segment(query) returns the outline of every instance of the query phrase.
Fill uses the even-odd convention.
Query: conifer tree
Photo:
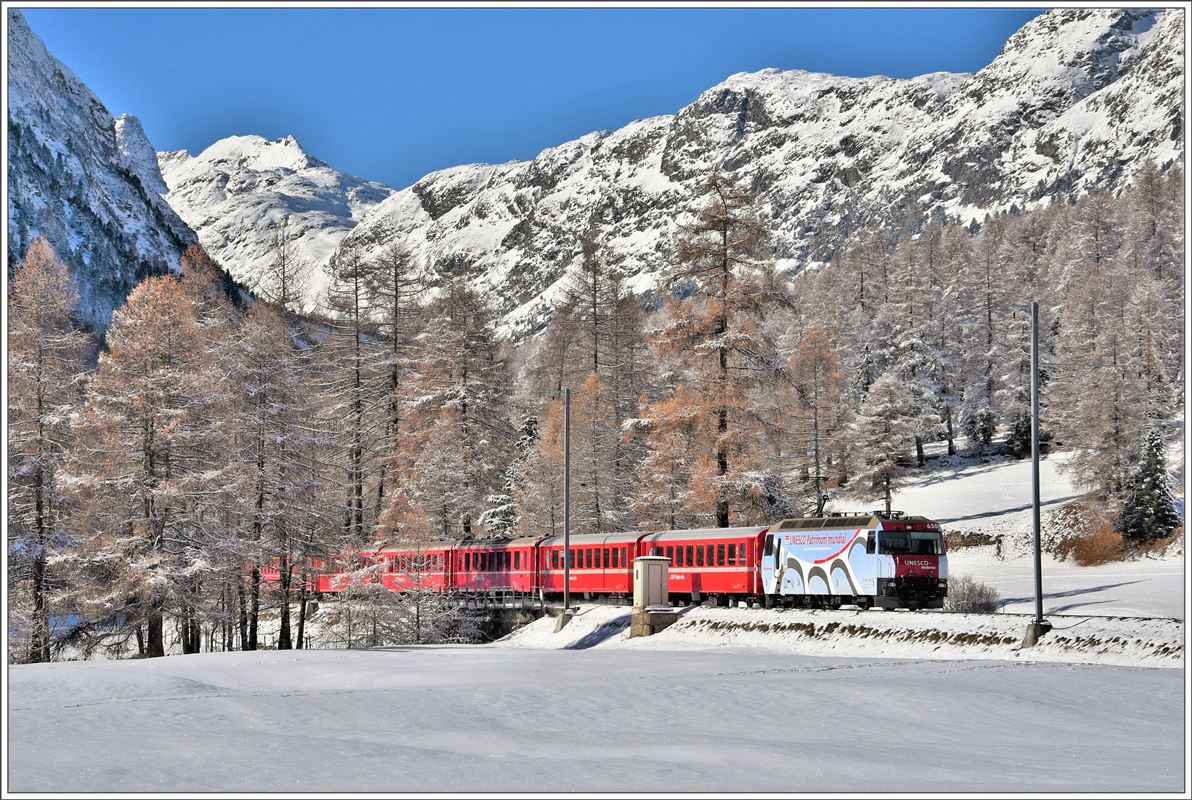
[[[303,260],[289,228],[288,219],[283,218],[276,226],[272,241],[272,258],[266,266],[260,290],[262,297],[286,314],[301,312],[310,283],[310,265]]]
[[[708,437],[714,471],[697,500],[707,499],[716,527],[730,526],[733,502],[748,506],[753,502],[740,493],[754,490],[767,466],[756,460],[759,444],[768,438],[762,430],[770,408],[758,408],[769,401],[757,393],[785,371],[785,361],[779,361],[773,340],[762,324],[775,285],[772,272],[753,260],[762,230],[748,204],[748,197],[719,172],[710,177],[705,190],[706,201],[693,225],[684,230],[677,247],[679,264],[666,276],[671,287],[689,286],[692,296],[667,304],[670,322],[662,331],[657,344],[661,353],[684,361],[684,380],[703,398],[713,434]],[[657,417],[657,409],[648,416]]]
[[[833,442],[839,430],[845,405],[843,396],[844,384],[839,369],[839,363],[826,330],[817,324],[806,331],[791,359],[789,372],[796,394],[795,420],[798,440],[803,444],[801,448],[808,484],[806,493],[815,499],[814,516],[822,516],[824,509],[824,490],[828,477],[825,461],[835,449]]]
[[[527,461],[523,477],[513,494],[514,502],[518,511],[515,526],[517,536],[542,536],[561,535],[563,531],[562,496],[563,450],[563,405],[561,399],[555,399],[547,405],[538,431],[537,442]]]
[[[31,662],[50,661],[49,613],[56,579],[49,570],[50,561],[67,543],[63,522],[65,498],[56,484],[61,466],[72,443],[70,419],[82,401],[82,380],[91,338],[77,328],[73,314],[79,298],[66,268],[46,239],[38,236],[30,245],[10,287],[8,348],[8,507],[10,600],[25,594],[24,587],[13,586],[13,580],[27,581],[31,618],[26,657]]]
[[[904,382],[892,373],[886,373],[873,384],[854,423],[854,448],[857,470],[851,483],[854,492],[875,492],[884,498],[886,512],[890,511],[893,492],[898,488],[905,473],[904,462],[908,459],[907,451],[916,434],[917,410]]]
[[[1142,542],[1165,537],[1183,523],[1176,509],[1169,485],[1163,441],[1157,426],[1152,425],[1147,430],[1140,448],[1141,457],[1126,485],[1126,499],[1120,514],[1117,527],[1125,538],[1134,542]]]
[[[505,358],[497,344],[489,313],[476,292],[458,278],[448,282],[443,295],[427,307],[427,321],[413,343],[414,369],[406,383],[406,447],[413,450],[425,511],[443,537],[472,536],[486,507],[485,498],[493,494],[499,483],[514,435],[507,420],[510,381]]]
[[[91,580],[80,591],[90,615],[146,621],[148,656],[164,656],[163,615],[168,612],[183,617],[190,608],[193,583],[210,570],[208,501],[226,498],[222,437],[225,432],[211,421],[226,418],[226,391],[220,371],[214,368],[189,297],[181,283],[172,277],[155,277],[141,283],[114,317],[107,334],[108,348],[89,387],[79,432],[80,446],[72,451],[68,485],[81,507],[79,521],[87,540],[77,556]]]
[[[386,376],[380,365],[378,338],[372,332],[369,320],[369,282],[372,270],[356,247],[346,247],[337,253],[330,266],[331,284],[327,292],[328,334],[319,348],[321,381],[320,390],[328,400],[324,411],[327,420],[337,427],[340,441],[336,460],[341,464],[342,524],[345,540],[364,545],[371,537],[375,508],[366,500],[380,464],[377,448],[390,415],[382,412],[388,405],[384,390]]]

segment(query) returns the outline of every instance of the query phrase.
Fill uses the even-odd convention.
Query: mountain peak
[[[205,248],[237,278],[251,288],[258,289],[265,268],[275,256],[273,248],[276,226],[283,221],[301,260],[312,269],[307,308],[314,308],[325,285],[323,270],[338,244],[367,212],[394,192],[393,188],[346,174],[309,155],[293,135],[270,139],[254,134],[230,136],[213,143],[195,157],[184,151],[157,153],[156,158],[169,190],[167,199],[181,217],[194,225]]]
[[[139,178],[143,186],[148,190],[160,195],[168,191],[160,171],[155,150],[149,141],[138,118],[126,113],[116,118],[114,126],[117,148],[125,164],[132,173]]]
[[[303,149],[295,137],[289,135],[273,140],[254,134],[229,136],[212,144],[195,157],[196,161],[233,166],[237,169],[248,169],[260,172],[280,169],[298,171],[314,167],[326,167],[325,163],[313,157]]]

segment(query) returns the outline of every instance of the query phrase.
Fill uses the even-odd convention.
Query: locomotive
[[[782,520],[773,526],[571,535],[569,552],[565,552],[561,536],[433,542],[414,547],[386,547],[361,552],[349,561],[316,562],[308,589],[320,595],[346,592],[355,571],[371,568],[370,575],[391,591],[448,591],[466,594],[515,593],[553,601],[562,597],[566,559],[571,597],[626,604],[633,593],[633,561],[637,556],[655,555],[671,559],[668,574],[670,600],[677,604],[690,602],[731,605],[838,607],[848,604],[866,608],[942,608],[947,591],[947,555],[940,525],[928,519],[893,511]],[[276,568],[261,570],[264,582],[276,582]]]

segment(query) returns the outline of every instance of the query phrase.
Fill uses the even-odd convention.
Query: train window
[[[764,555],[768,556],[773,554],[774,550],[774,537],[775,536],[771,535],[766,538],[764,550]]]
[[[602,548],[602,568],[606,569],[610,567],[610,552],[608,548]]]
[[[520,569],[520,552],[514,552],[513,557],[513,569],[516,570]]]
[[[741,542],[738,546],[738,560],[740,565],[746,565],[746,544]]]
[[[728,565],[733,566],[737,564],[737,546],[730,544],[728,547],[727,560]]]
[[[674,566],[674,548],[669,546],[665,548],[665,554],[667,558],[671,559],[671,565]]]
[[[585,548],[584,553],[584,568],[590,569],[593,565],[593,552],[591,548]]]
[[[696,566],[704,566],[704,557],[705,545],[697,545],[696,548]]]
[[[684,563],[686,566],[690,566],[694,565],[694,546],[688,545],[685,549]]]
[[[719,566],[724,566],[726,562],[725,559],[725,547],[722,543],[721,545],[716,545],[716,564]]]

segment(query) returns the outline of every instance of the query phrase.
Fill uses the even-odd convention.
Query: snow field
[[[1181,676],[1177,670],[983,661],[872,660],[804,657],[756,649],[665,650],[653,648],[548,650],[489,646],[211,654],[141,661],[24,665],[10,668],[10,791],[381,791],[385,792],[470,791],[1179,791],[1183,778]]]

